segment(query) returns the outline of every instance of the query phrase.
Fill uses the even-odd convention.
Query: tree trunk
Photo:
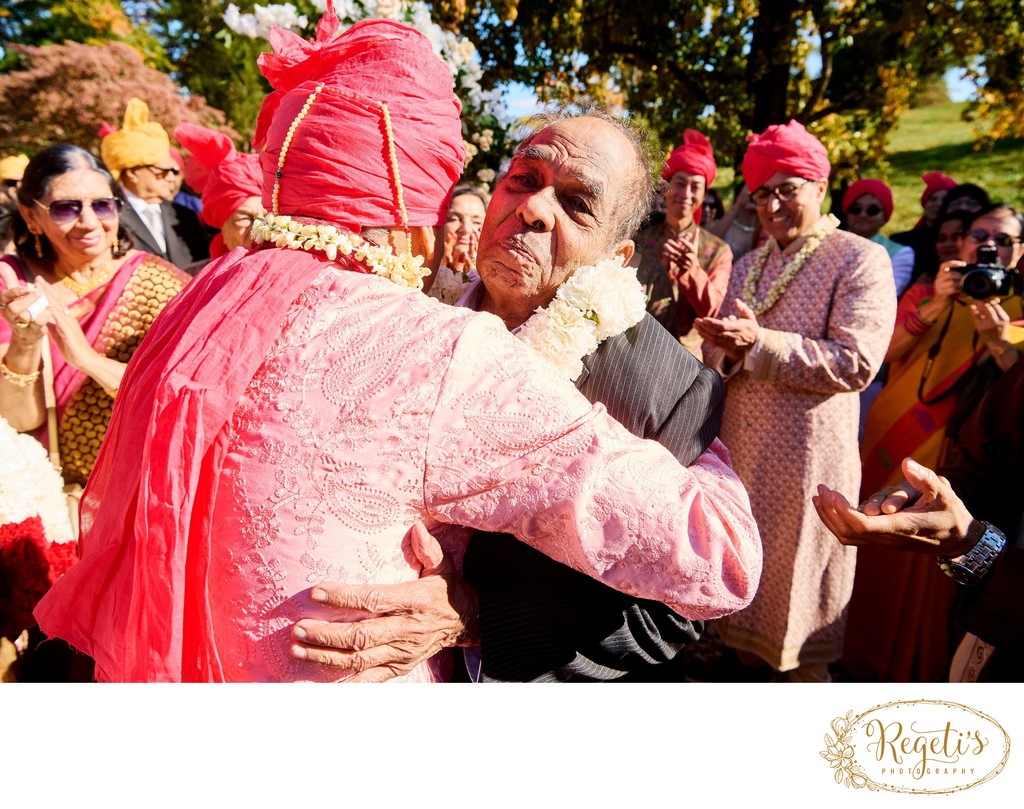
[[[786,123],[790,116],[787,104],[791,69],[792,43],[795,39],[797,31],[797,16],[801,5],[800,0],[774,0],[761,3],[753,28],[750,54],[747,65],[747,89],[754,101],[752,113],[748,124],[751,131],[760,133],[769,125]]]

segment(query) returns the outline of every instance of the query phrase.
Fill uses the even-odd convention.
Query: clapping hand
[[[473,231],[470,235],[468,246],[459,246],[458,241],[459,237],[457,232],[446,231],[445,238],[444,264],[455,272],[466,275],[475,270],[479,239],[479,231]]]
[[[698,232],[694,232],[688,236],[684,235],[674,239],[667,240],[662,249],[660,260],[671,281],[677,284],[682,277],[700,268],[697,253]]]
[[[757,339],[760,328],[753,310],[739,298],[734,302],[741,316],[730,315],[724,318],[698,318],[694,324],[697,331],[703,339],[722,349],[726,356],[733,361],[741,360]]]
[[[17,339],[24,344],[34,343],[41,339],[46,324],[51,322],[52,316],[45,297],[34,285],[23,285],[11,267],[4,262],[0,262],[0,277],[5,287],[0,293],[0,313],[11,327],[12,339]]]

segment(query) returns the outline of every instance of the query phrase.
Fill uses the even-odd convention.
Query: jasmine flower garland
[[[401,285],[422,289],[424,277],[429,274],[429,269],[423,269],[423,258],[406,253],[397,257],[389,247],[376,245],[355,234],[324,223],[300,223],[289,216],[268,214],[255,220],[252,229],[253,244],[271,243],[278,247],[320,252],[333,261],[340,255],[351,257],[366,264],[375,274]]]
[[[810,230],[804,243],[800,249],[789,261],[783,273],[772,285],[766,298],[762,301],[756,299],[757,288],[767,262],[777,243],[775,239],[769,239],[757,255],[756,259],[747,274],[741,295],[742,300],[759,316],[774,306],[805,263],[817,249],[828,234],[838,226],[839,222],[831,213],[820,219]]]
[[[646,309],[646,297],[643,286],[638,282],[634,269],[625,267],[619,258],[603,260],[596,265],[581,267],[559,287],[555,297],[547,307],[539,308],[522,326],[517,334],[520,339],[555,365],[562,374],[574,382],[583,370],[582,358],[592,353],[606,339],[624,332],[643,319]]]

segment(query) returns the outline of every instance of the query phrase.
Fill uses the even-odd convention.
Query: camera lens
[[[961,279],[961,290],[971,298],[984,300],[996,296],[1008,294],[1003,288],[1006,281],[1006,273],[1003,268],[995,267],[975,267],[964,273]]]

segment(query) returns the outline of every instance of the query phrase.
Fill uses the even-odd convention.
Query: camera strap
[[[947,397],[956,390],[969,372],[964,374],[945,390],[930,400],[924,398],[924,389],[935,359],[939,354],[950,325],[955,305],[964,305],[955,300],[950,308],[937,340],[930,348],[922,373],[917,393],[919,402],[927,406],[933,405]],[[978,335],[976,330],[972,337],[972,354],[976,353]]]

